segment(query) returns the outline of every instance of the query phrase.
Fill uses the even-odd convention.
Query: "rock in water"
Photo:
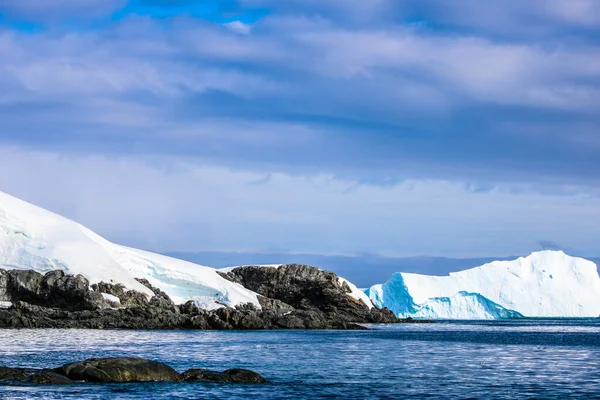
[[[27,374],[25,370],[20,368],[13,368],[0,366],[0,380],[17,380],[25,378]]]
[[[89,359],[84,361],[67,364],[55,370],[55,372],[65,376],[74,381],[101,382],[109,383],[124,382],[173,382],[180,381],[181,377],[174,369],[167,365],[159,362],[138,358],[101,358],[97,359]]]
[[[189,382],[217,382],[240,383],[265,383],[266,379],[259,374],[253,371],[245,369],[230,369],[223,372],[212,371],[205,369],[190,369],[182,374],[183,380]]]
[[[24,382],[48,385],[74,384],[74,382],[66,377],[57,373],[45,371],[44,372],[36,373],[29,376],[22,380]]]
[[[259,374],[253,371],[245,369],[230,369],[223,372],[231,377],[234,382],[243,383],[266,383],[266,379]]]

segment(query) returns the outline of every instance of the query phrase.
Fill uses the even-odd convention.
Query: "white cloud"
[[[224,24],[225,26],[233,31],[241,34],[246,35],[250,33],[253,27],[249,24],[244,23],[240,21],[233,21]]]
[[[403,255],[411,254],[475,255],[524,253],[536,247],[539,237],[550,237],[577,250],[598,249],[595,240],[600,234],[596,218],[600,210],[600,197],[584,195],[575,186],[560,194],[539,194],[525,188],[517,193],[496,188],[486,192],[470,192],[462,184],[443,181],[408,181],[389,188],[364,185],[323,174],[294,176],[278,173],[259,185],[254,182],[263,178],[262,174],[196,163],[190,160],[118,158],[63,155],[5,147],[0,150],[0,169],[13,172],[0,175],[0,189],[75,219],[113,240],[157,250],[240,250],[257,251],[279,248],[331,254],[364,251]]]

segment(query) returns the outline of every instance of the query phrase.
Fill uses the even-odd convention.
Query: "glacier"
[[[80,274],[87,278],[91,284],[102,281],[110,283],[121,283],[128,289],[138,291],[151,297],[155,294],[145,286],[136,281],[135,278],[145,278],[155,287],[159,288],[168,294],[175,303],[183,303],[191,299],[201,307],[207,309],[250,303],[260,309],[257,294],[223,278],[218,274],[216,269],[191,263],[161,255],[114,244],[81,225],[71,220],[18,199],[0,191],[0,268],[11,269],[33,270],[43,273],[59,269],[69,274]]]
[[[595,263],[581,258],[570,256],[561,251],[541,251],[510,261],[497,261],[463,271],[451,273],[447,276],[431,276],[409,273],[396,273],[387,282],[367,288],[366,293],[377,307],[387,307],[401,317],[448,319],[493,319],[527,317],[598,317],[600,313],[600,278]]]

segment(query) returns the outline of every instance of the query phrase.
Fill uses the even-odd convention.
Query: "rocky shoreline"
[[[250,267],[237,268],[221,275],[259,294],[260,309],[248,304],[234,308],[224,307],[209,311],[198,308],[193,301],[178,306],[161,290],[153,287],[145,280],[137,280],[153,291],[155,295],[149,299],[142,293],[125,289],[123,285],[103,282],[92,285],[81,275],[68,275],[59,270],[51,271],[43,275],[31,270],[0,270],[0,328],[74,328],[97,329],[189,329],[212,330],[311,329],[367,329],[361,323],[429,322],[399,319],[389,310],[370,307],[350,296],[351,289],[333,273],[305,265],[286,265],[278,268]]]
[[[251,383],[258,384],[267,382],[265,378],[256,372],[244,369],[229,369],[222,372],[203,369],[190,369],[180,374],[170,366],[159,362],[138,358],[96,358],[67,364],[57,368],[49,369],[38,369],[16,368],[0,366],[0,382],[5,382],[19,384],[38,384],[55,385],[74,384],[78,382],[101,383],[170,382],[209,382],[232,383]]]

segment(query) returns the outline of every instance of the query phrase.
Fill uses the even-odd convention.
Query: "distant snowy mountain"
[[[153,296],[151,291],[139,283],[133,278],[145,278],[154,286],[164,290],[177,304],[193,299],[206,309],[218,307],[222,304],[233,306],[238,304],[251,303],[260,308],[257,294],[225,279],[218,275],[215,269],[140,250],[129,248],[111,243],[83,226],[75,222],[0,192],[0,269],[32,269],[42,273],[57,269],[63,270],[70,274],[82,274],[92,283],[103,281],[123,284],[128,288]]]
[[[598,317],[600,313],[600,280],[595,263],[584,259],[569,256],[561,251],[542,251],[511,261],[497,261],[475,268],[453,273],[443,277],[404,273],[396,273],[386,283],[373,286],[365,291],[375,305],[388,307],[399,316],[423,318],[472,319],[493,319],[523,316],[528,317]]]

